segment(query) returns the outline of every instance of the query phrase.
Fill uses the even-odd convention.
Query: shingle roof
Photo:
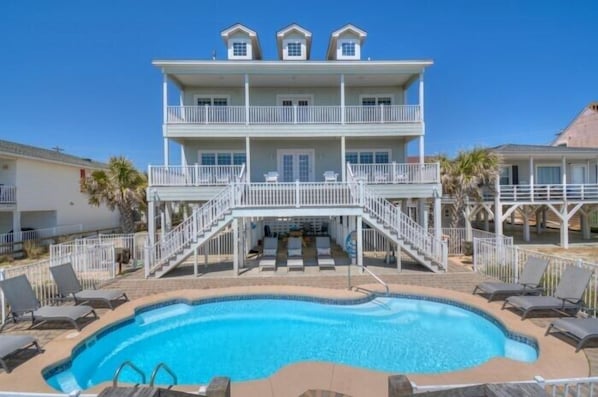
[[[489,149],[495,152],[513,154],[530,154],[551,155],[588,154],[598,156],[598,148],[584,148],[560,146],[538,145],[510,144],[503,144]]]
[[[107,164],[80,157],[59,152],[60,151],[46,149],[18,143],[2,140],[0,140],[0,154],[6,154],[13,155],[17,157],[22,157],[38,159],[44,161],[58,162],[72,165],[83,166],[87,168],[107,168]]]

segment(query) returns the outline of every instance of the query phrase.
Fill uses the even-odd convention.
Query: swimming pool
[[[495,356],[530,362],[537,360],[537,349],[532,341],[509,333],[497,321],[479,313],[450,304],[421,298],[381,297],[352,304],[329,301],[325,303],[297,297],[236,297],[192,303],[173,302],[154,308],[140,310],[135,317],[108,329],[89,339],[75,349],[70,361],[46,370],[44,376],[52,387],[65,392],[87,388],[112,379],[116,369],[128,359],[149,375],[158,363],[164,362],[177,374],[179,384],[207,384],[213,376],[228,376],[234,381],[247,381],[270,376],[285,365],[303,361],[324,361],[394,373],[444,373],[473,367],[483,364]],[[138,383],[139,376],[126,368],[120,375],[120,381]],[[170,378],[162,373],[157,379],[159,383],[170,384]]]

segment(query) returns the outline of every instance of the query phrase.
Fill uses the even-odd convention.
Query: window
[[[362,97],[362,106],[386,105],[391,105],[392,101],[391,97],[385,96],[377,97],[371,96],[373,97]]]
[[[228,98],[224,97],[196,97],[196,102],[197,106],[227,106],[228,104]]]
[[[200,152],[199,159],[201,165],[243,165],[246,161],[246,152],[236,152],[218,151],[213,152]]]
[[[247,43],[245,42],[233,42],[233,56],[237,57],[243,57],[247,56]]]
[[[356,152],[347,152],[345,158],[346,162],[348,162],[352,164],[357,164],[359,161],[359,154]]]
[[[537,184],[561,184],[561,166],[538,166],[536,170],[537,174]]]
[[[364,151],[347,151],[344,159],[352,164],[388,164],[390,161],[390,151],[385,150],[381,151],[364,150]]]
[[[287,56],[292,57],[301,57],[302,55],[302,46],[300,42],[289,42],[287,45]]]
[[[356,55],[355,50],[355,42],[343,42],[341,45],[342,56],[354,56]]]
[[[500,170],[500,185],[509,185],[511,184],[510,181],[511,180],[510,175],[510,167],[502,167]]]

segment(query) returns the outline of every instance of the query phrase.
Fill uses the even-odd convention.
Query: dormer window
[[[287,56],[292,57],[301,57],[302,55],[302,44],[299,42],[289,42],[287,45]]]
[[[343,57],[354,57],[356,54],[356,49],[355,51],[356,43],[353,41],[346,41],[341,44],[342,54]]]
[[[247,55],[247,43],[245,42],[233,42],[233,56],[236,57],[246,57]]]
[[[353,25],[349,24],[332,33],[327,52],[327,60],[361,60],[361,49],[367,33]]]

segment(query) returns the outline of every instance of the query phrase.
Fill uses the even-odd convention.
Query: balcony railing
[[[199,186],[222,185],[227,185],[232,182],[243,182],[245,175],[245,169],[244,165],[210,166],[202,165],[180,166],[153,166],[149,165],[149,186]]]
[[[0,185],[0,204],[15,204],[16,202],[16,186],[12,185]]]
[[[167,124],[251,124],[256,125],[281,124],[358,124],[415,123],[421,121],[420,105],[381,105],[377,106],[348,106],[344,107],[338,106],[251,106],[247,108],[243,106],[167,106]]]
[[[526,201],[543,201],[584,200],[591,200],[598,201],[598,184],[537,184],[533,185],[500,185],[500,197],[501,201],[513,201],[517,202]]]
[[[438,163],[410,164],[393,162],[386,164],[349,164],[354,179],[361,180],[369,184],[417,184],[440,183],[440,168]]]

